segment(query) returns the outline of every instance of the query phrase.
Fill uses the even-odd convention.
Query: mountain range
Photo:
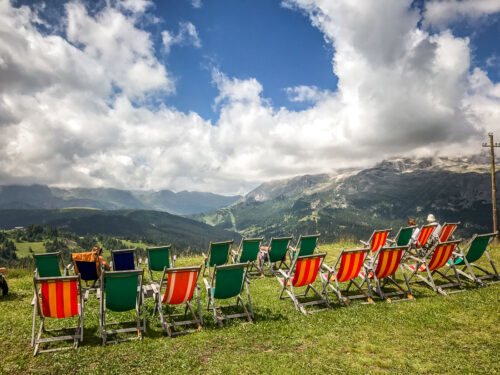
[[[381,162],[369,169],[346,169],[327,174],[307,175],[264,183],[230,206],[191,217],[219,228],[235,231],[245,236],[275,236],[320,233],[323,241],[331,241],[347,237],[351,239],[368,239],[373,229],[393,228],[394,232],[404,225],[408,217],[414,217],[421,226],[428,214],[432,213],[442,222],[461,222],[457,235],[468,236],[473,233],[491,231],[491,182],[489,158],[485,154],[472,157],[445,158],[441,157],[412,159],[408,158],[395,158]]]
[[[108,188],[69,188],[65,189],[43,185],[6,185],[0,187],[0,209],[56,209],[74,207],[94,208],[105,210],[134,209],[163,211],[180,215],[199,213],[214,210],[227,206],[241,198],[241,196],[227,196],[210,193],[182,191],[177,193],[169,190],[153,191],[133,191]]]

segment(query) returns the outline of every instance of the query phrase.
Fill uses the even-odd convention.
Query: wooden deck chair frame
[[[111,269],[114,271],[128,271],[137,270],[138,268],[138,263],[137,252],[135,248],[132,248],[128,249],[122,249],[110,250],[111,254]],[[124,269],[120,266],[118,266],[116,260],[115,262],[115,257],[127,253],[133,253],[133,258],[134,268],[126,269]]]
[[[35,253],[33,254],[33,258],[35,262],[35,270],[34,277],[52,277],[69,276],[69,268],[73,265],[71,264],[65,266],[62,258],[61,251],[56,251],[58,252],[42,253],[37,254]],[[39,263],[38,260],[47,259],[51,258],[57,258],[57,266],[58,272],[55,272],[55,265],[51,265],[53,272],[48,272],[51,274],[48,274],[40,275],[38,268]],[[60,272],[62,268],[65,272]]]
[[[263,276],[263,271],[259,261],[260,251],[261,246],[264,239],[261,237],[257,238],[244,238],[242,239],[238,248],[236,251],[232,250],[232,263],[239,263],[249,261],[249,268],[247,271],[247,275],[259,275]],[[249,248],[244,246],[247,244],[250,244],[257,247],[257,251],[255,253],[255,257],[252,252],[252,254],[245,254],[245,249]],[[254,252],[254,249],[250,250]]]
[[[261,268],[263,272],[266,267],[272,275],[276,276],[279,269],[283,266],[287,269],[291,268],[287,263],[287,255],[289,255],[290,242],[294,239],[291,235],[287,237],[272,237],[269,242],[269,245],[261,247],[261,251],[263,254]],[[286,242],[286,249],[279,249],[283,253],[277,253],[277,249],[273,254],[273,246],[275,242]],[[276,266],[276,270],[273,269],[273,262]],[[278,254],[276,257],[275,254]],[[280,256],[283,254],[283,257]],[[278,266],[278,262],[280,263]]]
[[[202,253],[203,259],[204,257],[203,264],[203,276],[205,276],[206,271],[208,267],[209,274],[210,276],[210,269],[217,265],[227,264],[230,256],[231,250],[232,245],[234,244],[234,240],[229,241],[213,242],[211,240],[207,253],[208,254]],[[224,245],[228,245],[227,255],[224,254],[220,257],[226,259],[222,262],[216,261],[214,262],[212,259],[214,248]],[[217,251],[223,251],[221,250],[214,250]]]
[[[383,300],[389,302],[396,302],[408,300],[414,300],[409,282],[404,272],[402,262],[410,245],[404,246],[381,247],[371,259],[366,263],[365,268],[368,274],[366,275],[360,271],[360,275],[363,280],[361,287],[366,282],[371,289]],[[394,277],[399,267],[401,269],[405,283],[406,289],[401,286]],[[384,289],[388,284],[396,287],[399,291],[385,292]],[[392,299],[393,296],[405,296],[397,299]]]
[[[321,271],[321,268],[327,253],[322,253],[295,257],[292,261],[290,269],[286,272],[280,269],[279,272],[282,277],[276,276],[276,277],[282,288],[279,298],[281,299],[290,298],[293,302],[296,309],[306,315],[315,312],[322,311],[325,309],[310,311],[306,310],[305,306],[324,304],[328,308],[330,307],[328,295],[326,288],[326,283],[320,276],[319,278],[322,285],[322,289],[321,293],[316,290],[313,285]],[[310,289],[320,299],[306,302],[299,302],[299,297],[306,297]],[[296,288],[305,287],[304,293],[300,294],[296,294]],[[310,275],[311,267],[313,267],[313,273]],[[282,295],[286,292],[286,296]]]
[[[409,283],[415,276],[433,289],[437,293],[444,295],[450,294],[444,290],[446,288],[459,287],[459,291],[463,291],[463,287],[458,273],[454,264],[451,264],[456,278],[456,282],[439,269],[443,268],[451,257],[456,245],[460,243],[460,239],[455,241],[449,241],[442,243],[437,243],[427,250],[423,256],[413,255],[409,255],[406,260],[403,269],[411,272],[407,279]],[[448,281],[448,284],[437,285],[433,276],[438,274]],[[407,264],[408,260],[416,261],[416,265],[411,265]],[[427,277],[422,276],[419,272],[427,274]],[[451,293],[459,292],[457,290]]]
[[[247,270],[250,262],[240,263],[217,266],[215,266],[209,283],[205,278],[203,280],[208,294],[207,311],[212,310],[215,323],[222,327],[224,319],[225,320],[236,318],[246,318],[248,322],[252,323],[254,316],[249,287],[249,281],[247,275]],[[243,273],[242,277],[241,286],[238,293],[226,298],[219,298],[216,296],[217,280],[217,272],[221,273],[221,272],[234,270],[236,269],[243,269]],[[238,307],[241,302],[243,313],[239,313],[224,315],[222,310],[225,308],[234,307]],[[236,297],[236,304],[230,305],[222,305],[216,306],[215,299],[222,299],[233,298]],[[246,289],[248,304],[248,310],[241,295],[245,287]],[[233,285],[236,287],[239,285]]]
[[[35,299],[32,327],[31,346],[34,346],[34,357],[39,353],[59,351],[78,347],[79,341],[83,341],[84,317],[84,301],[79,276],[61,276],[57,277],[33,278]],[[78,321],[76,326],[72,327],[49,330],[45,328],[45,318],[68,318],[73,316],[78,316]],[[40,344],[62,341],[69,341],[73,340],[73,346],[40,350]],[[52,334],[58,332],[64,332],[70,330],[75,332],[69,335],[62,335],[46,338],[42,338],[42,333]],[[37,314],[41,317],[37,336],[35,339],[36,321]],[[44,285],[49,285],[56,284],[53,288],[47,287],[46,294],[42,291]],[[76,298],[76,303],[68,304],[68,298]],[[76,290],[70,285],[66,287],[66,283],[75,283]],[[62,315],[58,317],[48,316],[46,314],[51,314]],[[65,286],[57,287],[61,284]],[[40,290],[37,289],[40,285]]]
[[[102,345],[121,342],[129,341],[138,339],[142,340],[143,334],[146,330],[146,322],[144,304],[144,300],[142,290],[142,285],[144,269],[138,270],[114,271],[107,271],[103,270],[101,274],[101,287],[100,304],[99,327],[99,333],[102,339]],[[106,313],[107,307],[106,300],[108,292],[107,291],[107,277],[113,278],[128,277],[135,274],[138,276],[137,280],[135,304],[136,320],[134,321],[115,322],[109,323],[106,320]],[[108,340],[108,335],[111,335],[123,333],[133,333],[137,332],[137,336],[123,339]],[[126,328],[121,328],[108,330],[108,326],[125,325],[123,324],[136,323],[136,327]],[[141,315],[141,306],[142,308],[142,318]],[[122,311],[131,311],[129,310],[119,310]]]
[[[347,306],[351,306],[354,300],[361,299],[366,299],[366,302],[361,302],[358,304],[373,304],[372,292],[370,287],[366,293],[361,286],[355,281],[364,266],[364,262],[368,253],[372,250],[369,248],[358,248],[360,249],[342,250],[332,268],[324,264],[322,266],[326,273],[322,273],[321,276],[327,284],[326,289],[330,288],[337,296],[341,304]],[[357,295],[348,295],[350,289],[353,284],[360,293]],[[348,287],[342,291],[340,283],[348,282]],[[365,279],[367,273],[365,268]]]
[[[146,248],[147,254],[147,258],[146,262],[147,264],[149,283],[158,283],[160,280],[155,280],[153,272],[156,271],[163,272],[165,268],[174,268],[175,266],[176,256],[172,254],[172,245],[168,245],[164,246],[152,247]],[[162,251],[166,252],[167,256],[165,260],[165,254],[163,254],[163,258],[160,258]]]
[[[445,242],[449,241],[453,239],[453,235],[458,226],[462,223],[460,222],[447,223],[445,222],[442,226],[438,235],[439,241],[440,242]]]
[[[165,267],[158,286],[154,285],[155,293],[155,308],[159,313],[162,327],[167,333],[169,337],[190,332],[186,330],[175,332],[172,329],[177,326],[196,325],[198,330],[201,330],[203,323],[199,293],[199,287],[197,283],[199,277],[201,273],[202,265],[195,267],[189,267],[167,268]],[[173,277],[181,274],[190,274],[187,287],[180,292],[184,297],[180,300],[176,300],[175,287],[180,288],[175,281],[171,281]],[[164,304],[171,306],[175,306],[185,304],[184,313],[164,313],[163,308]],[[173,318],[186,317],[188,309],[191,312],[192,320],[174,321]],[[191,304],[193,297],[196,301],[198,310],[198,315],[197,317]],[[173,297],[175,303],[170,303],[165,301],[170,295],[171,300]],[[173,289],[170,288],[169,282],[174,282]],[[196,277],[191,276],[196,272]]]
[[[371,249],[371,253],[375,253],[377,251],[386,244],[388,237],[389,233],[392,231],[392,227],[391,229],[374,230],[368,241],[360,241],[365,247],[369,247]]]
[[[387,239],[388,242],[396,246],[409,246],[410,244],[413,232],[417,227],[416,225],[412,226],[401,227],[398,231],[394,239]],[[409,232],[409,237],[408,235],[407,240],[404,236],[402,239],[402,236],[406,235],[407,232]],[[400,243],[401,240],[404,240],[404,243]]]
[[[311,255],[319,252],[318,247],[318,241],[320,233],[312,235],[300,235],[295,246],[296,247],[290,246],[289,250],[290,256],[290,266],[294,257],[300,256]],[[314,243],[314,247],[311,251],[311,249],[304,250],[303,246],[303,242],[307,243],[307,241],[315,239]]]
[[[447,273],[453,264],[460,275],[465,277],[469,280],[474,282],[482,286],[487,286],[488,284],[483,280],[494,279],[496,280],[492,282],[500,282],[500,276],[487,249],[494,237],[497,236],[498,232],[494,233],[484,234],[481,235],[475,234],[469,242],[462,248],[457,245],[456,250],[452,255],[452,258],[448,264],[449,268],[445,273]],[[490,272],[482,267],[481,267],[474,263],[481,258],[485,253],[492,267],[492,272]],[[469,259],[471,255],[470,251],[474,249],[472,247],[476,241],[482,241],[486,240],[485,244],[479,244],[480,247],[484,246],[484,250],[479,249],[480,254],[475,254],[475,258],[471,263]],[[483,275],[476,275],[474,269],[481,271]]]
[[[103,267],[101,263],[100,259],[98,255],[92,252],[85,252],[88,253],[93,253],[95,257],[95,261],[87,261],[75,259],[74,254],[83,254],[81,253],[72,253],[71,256],[72,256],[73,268],[75,275],[80,275],[81,281],[85,282],[85,286],[82,286],[82,293],[84,296],[84,300],[87,301],[90,293],[94,291],[97,295],[100,285],[100,277]],[[93,263],[96,269],[97,279],[84,279],[82,275],[80,270],[77,265],[77,262],[82,263]],[[89,287],[89,282],[90,280],[92,283]]]

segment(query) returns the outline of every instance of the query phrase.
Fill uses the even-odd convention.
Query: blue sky
[[[111,0],[95,2],[57,0],[42,2],[2,0],[0,6],[0,110],[0,126],[4,126],[4,140],[0,142],[0,178],[8,183],[45,183],[53,185],[100,186],[142,189],[204,190],[225,193],[243,193],[267,180],[309,173],[331,172],[338,167],[363,167],[392,156],[466,155],[478,152],[475,146],[490,131],[500,130],[500,3],[496,0],[429,0],[380,0],[369,2],[362,0],[211,0]]]

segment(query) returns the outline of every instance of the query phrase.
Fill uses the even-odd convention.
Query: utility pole
[[[493,132],[488,133],[490,139],[489,146],[486,142],[481,145],[484,147],[490,147],[491,155],[491,170],[492,192],[492,201],[493,223],[493,232],[498,232],[498,227],[497,204],[496,193],[495,170],[495,162],[494,147],[500,147],[500,143],[494,143],[493,138]],[[496,235],[494,240],[498,244],[498,235]]]

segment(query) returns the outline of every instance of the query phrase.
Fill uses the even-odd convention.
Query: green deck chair
[[[103,271],[101,275],[100,317],[100,334],[102,338],[102,344],[141,339],[146,328],[146,321],[144,311],[144,301],[142,297],[142,289],[143,269],[139,270],[127,271]],[[136,309],[136,320],[134,321],[111,323],[107,323],[106,318],[106,314],[107,310],[118,312],[124,312]],[[124,339],[108,341],[107,336],[122,333],[128,333],[130,332],[136,332],[138,336]],[[117,325],[124,325],[134,323],[136,327],[112,329],[108,330],[108,326]],[[141,306],[142,308],[142,320],[141,317]]]
[[[207,290],[208,298],[207,311],[209,311],[211,306],[214,316],[215,323],[222,327],[224,320],[241,317],[245,317],[251,323],[254,317],[248,284],[249,284],[246,274],[248,268],[249,262],[241,263],[219,266],[215,265],[210,282],[203,278]],[[240,302],[244,312],[225,315],[223,313],[223,309],[231,307],[238,307]],[[233,298],[236,297],[236,304],[232,305],[216,306],[216,300]],[[248,303],[248,310],[241,295],[245,286],[246,288]]]
[[[404,227],[400,228],[395,238],[393,239],[388,239],[388,242],[398,247],[404,246],[408,246],[410,242],[413,232],[416,227],[417,226],[407,226],[409,227]]]
[[[318,252],[318,240],[321,234],[317,234],[313,235],[300,235],[295,247],[290,247],[290,264],[293,258],[300,256],[304,256],[313,255],[315,251]]]
[[[60,252],[52,252],[50,253],[33,254],[36,269],[35,270],[35,277],[58,277],[63,276],[61,269],[61,265],[64,270],[64,275],[68,276],[68,272],[70,265],[64,268],[62,257]]]
[[[232,263],[242,263],[249,262],[250,265],[247,274],[253,274],[262,275],[263,273],[259,263],[259,254],[263,238],[244,238],[241,242],[237,251],[232,250]]]
[[[149,283],[158,283],[159,281],[155,280],[154,277],[153,271],[163,272],[164,268],[174,268],[175,264],[176,256],[172,255],[171,245],[166,245],[168,246],[164,246],[147,248],[147,264],[149,276]]]
[[[290,236],[291,237],[271,238],[268,246],[262,247],[261,250],[263,254],[261,269],[264,269],[265,265],[272,275],[276,276],[278,270],[273,270],[273,264],[276,264],[276,269],[281,269],[282,266],[286,267],[287,270],[289,267],[286,263],[286,258],[289,250],[290,243],[294,237]],[[281,264],[277,265],[279,261]]]
[[[217,242],[210,242],[209,248],[207,254],[201,253],[204,258],[203,264],[204,266],[203,273],[204,277],[207,267],[210,275],[210,268],[215,266],[215,265],[219,266],[227,263],[229,258],[230,252],[231,247],[234,242],[232,239],[231,241]]]
[[[499,282],[500,277],[489,253],[487,249],[488,246],[497,233],[489,233],[491,234],[475,235],[466,245],[463,250],[459,248],[457,251],[453,253],[452,258],[448,263],[449,266],[453,262],[459,274],[476,283],[483,286],[488,286],[483,280],[488,279],[494,279]],[[493,273],[490,272],[474,263],[477,261],[484,255],[482,254],[486,254],[492,268]],[[482,272],[482,275],[476,275],[474,268]]]

